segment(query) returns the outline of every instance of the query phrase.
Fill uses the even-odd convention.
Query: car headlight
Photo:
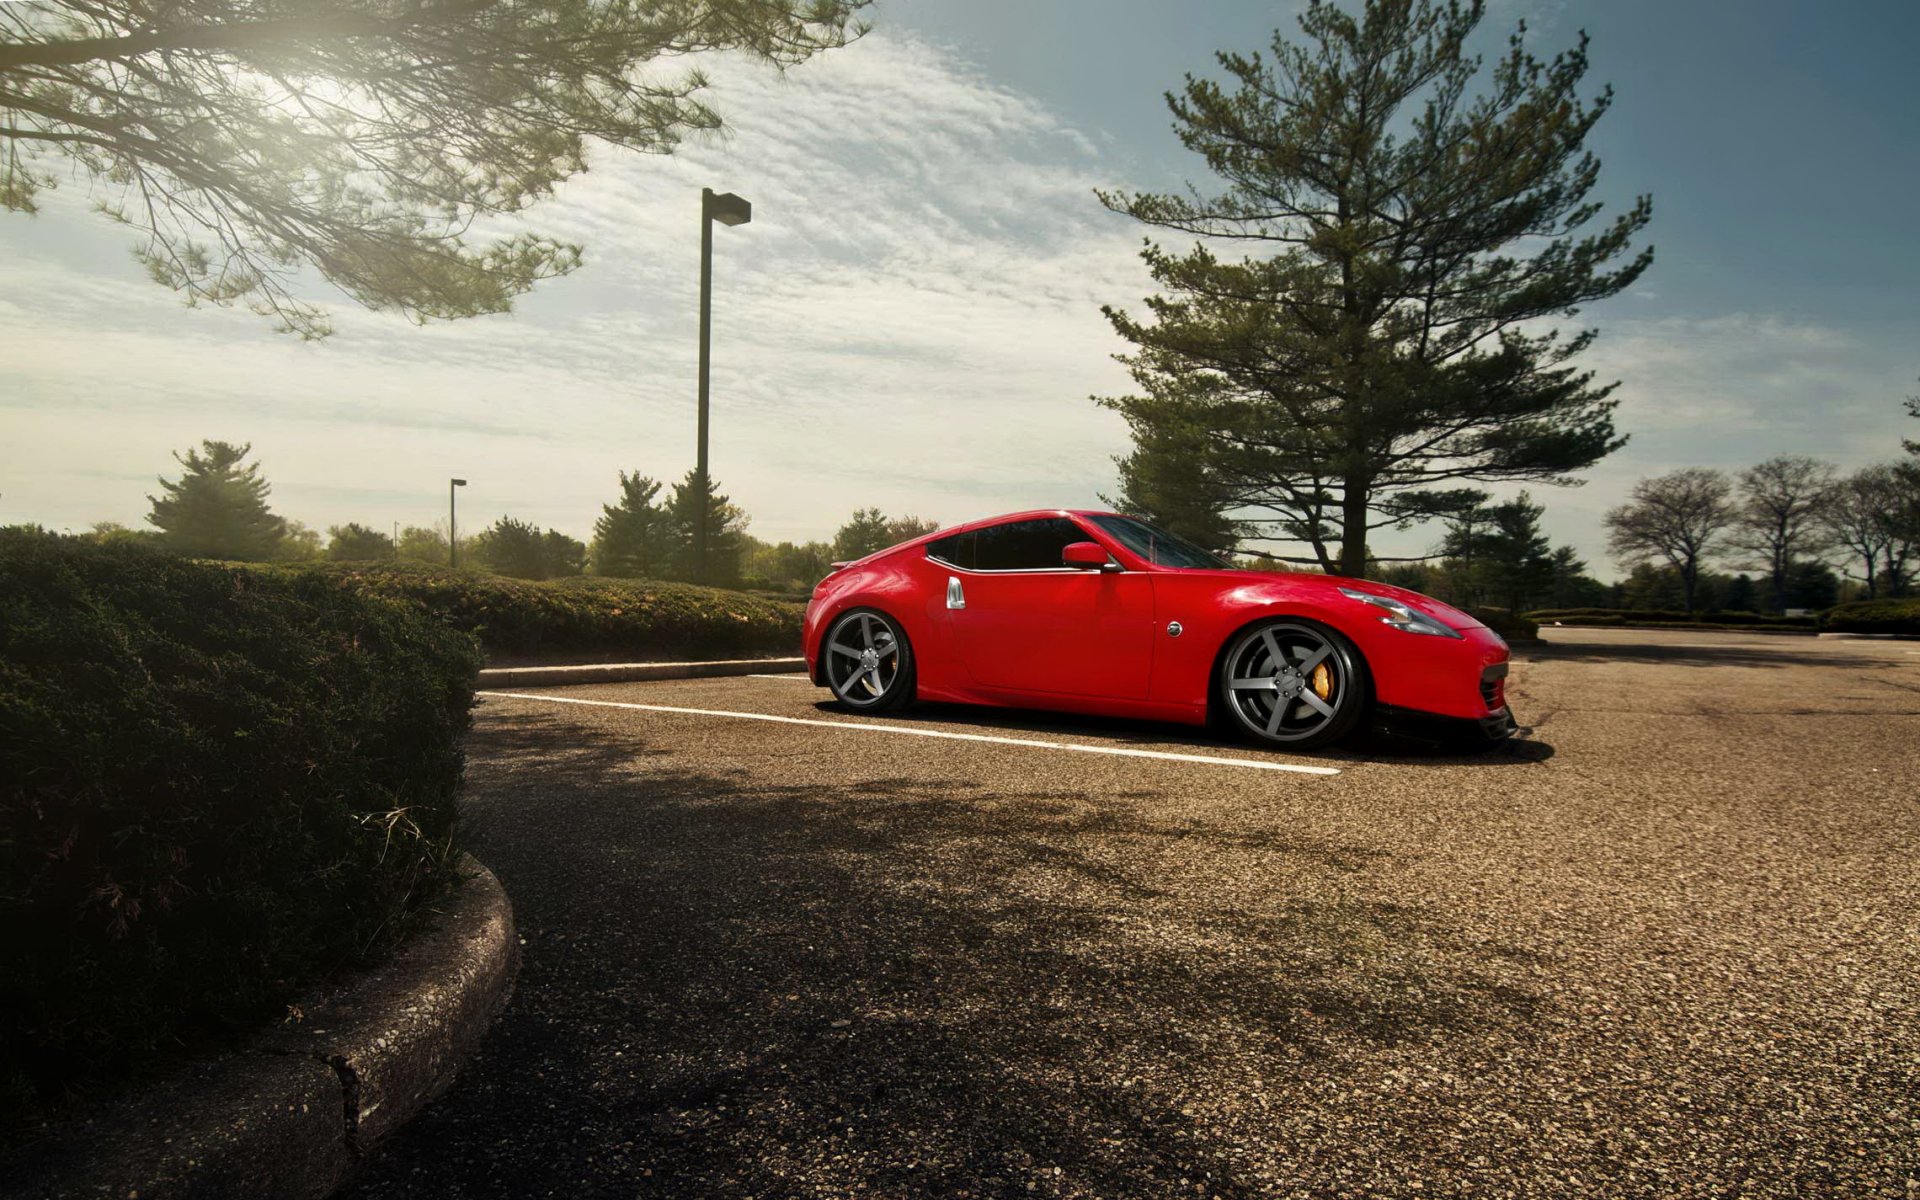
[[[1461,633],[1393,598],[1342,587],[1339,592],[1350,598],[1383,610],[1387,614],[1380,618],[1382,622],[1411,633],[1462,639]]]

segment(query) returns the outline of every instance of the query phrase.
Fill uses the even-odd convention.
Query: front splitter
[[[1439,745],[1462,744],[1488,746],[1504,741],[1513,735],[1519,727],[1509,707],[1503,706],[1499,711],[1478,719],[1444,715],[1388,705],[1376,705],[1372,715],[1372,728],[1375,735],[1409,739]]]

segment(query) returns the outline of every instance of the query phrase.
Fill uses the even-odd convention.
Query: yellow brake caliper
[[[1323,700],[1330,700],[1333,687],[1333,678],[1332,673],[1327,663],[1323,661],[1314,668],[1310,680],[1310,685],[1314,693]]]

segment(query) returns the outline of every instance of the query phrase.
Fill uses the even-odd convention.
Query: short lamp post
[[[455,489],[466,486],[467,480],[451,477],[449,485],[449,568],[457,568],[457,528],[455,508]]]
[[[709,379],[710,357],[712,226],[715,221],[730,226],[745,224],[751,220],[751,203],[732,193],[715,194],[710,188],[702,188],[700,317],[699,322],[697,444],[697,477],[701,491],[695,520],[695,578],[699,583],[707,580],[707,525],[711,486],[708,475]]]

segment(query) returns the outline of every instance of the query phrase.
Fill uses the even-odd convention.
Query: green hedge
[[[1575,627],[1614,628],[1646,630],[1735,632],[1784,636],[1812,636],[1818,632],[1818,627],[1812,621],[1785,622],[1765,625],[1716,623],[1711,621],[1668,621],[1612,620],[1601,618],[1574,618],[1547,623]]]
[[[1920,598],[1861,601],[1839,605],[1823,614],[1824,627],[1835,632],[1847,632],[1920,635]]]
[[[324,580],[186,560],[134,545],[94,545],[25,529],[0,530],[0,966],[0,1117],[17,1118],[76,1082],[124,1071],[154,1054],[227,1038],[247,1024],[278,1015],[306,980],[379,954],[407,927],[409,914],[450,884],[456,799],[478,655],[472,640],[404,604],[331,586]]]
[[[253,568],[258,571],[306,580],[340,591],[417,602],[455,629],[474,634],[490,654],[560,658],[616,654],[641,658],[798,653],[803,605],[726,590],[679,583],[581,578],[536,582],[409,564],[339,563]]]
[[[1538,624],[1527,616],[1515,614],[1505,608],[1470,608],[1465,611],[1510,642],[1523,642],[1538,640]]]
[[[1811,630],[1817,628],[1818,622],[1813,618],[1790,618],[1740,611],[1702,611],[1690,614],[1682,610],[1632,610],[1589,608],[1533,610],[1524,615],[1541,624],[1559,623],[1572,626],[1701,627],[1726,628],[1752,627]]]

